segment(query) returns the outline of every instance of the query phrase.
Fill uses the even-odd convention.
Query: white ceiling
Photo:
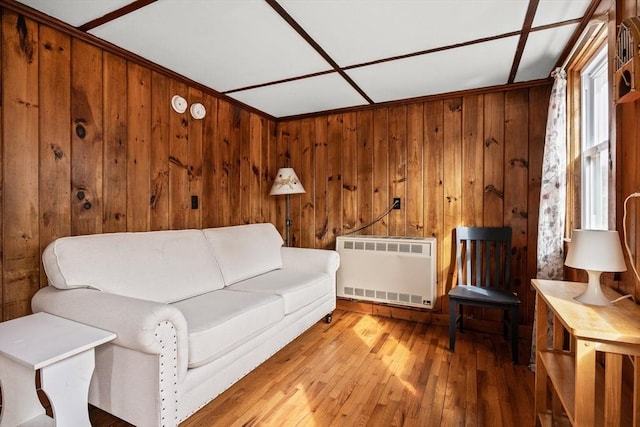
[[[24,4],[75,27],[86,28],[89,33],[275,117],[282,117],[548,78],[594,0],[158,0],[18,0]],[[537,3],[535,14],[527,27],[527,11]]]

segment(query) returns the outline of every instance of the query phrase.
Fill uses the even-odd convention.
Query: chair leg
[[[512,343],[512,356],[514,364],[518,364],[519,354],[519,310],[517,306],[510,308],[511,337]]]
[[[508,310],[504,309],[506,310],[503,310],[503,336],[506,341],[508,338],[508,329],[509,324],[510,314],[508,314]],[[509,319],[508,317],[509,315]]]
[[[459,316],[460,330],[461,334],[464,330],[463,320],[464,318],[464,306],[465,305],[461,304],[459,306]]]
[[[455,300],[451,299],[449,301],[449,312],[450,316],[449,323],[450,352],[454,352],[455,346],[456,324],[457,324],[456,305]]]

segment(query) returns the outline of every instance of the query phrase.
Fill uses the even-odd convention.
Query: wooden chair
[[[502,309],[504,322],[503,326],[505,338],[507,338],[508,323],[511,331],[512,353],[513,363],[518,364],[518,335],[519,311],[520,299],[510,291],[511,242],[512,230],[508,227],[456,227],[457,286],[453,287],[448,293],[450,318],[449,326],[450,340],[450,351],[454,353],[455,345],[456,326],[459,322],[461,333],[463,329],[463,305]],[[456,306],[459,306],[460,314],[456,315]]]

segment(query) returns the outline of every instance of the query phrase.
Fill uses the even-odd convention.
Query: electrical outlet
[[[198,209],[199,207],[199,203],[198,196],[196,195],[192,195],[191,198],[191,209]]]
[[[401,209],[401,198],[399,197],[394,197],[393,200],[393,209]]]

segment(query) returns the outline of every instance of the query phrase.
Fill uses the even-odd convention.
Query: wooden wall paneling
[[[277,125],[276,154],[276,166],[274,170],[274,181],[279,169],[285,167],[290,167],[290,127],[292,122],[288,122],[286,123],[281,123]],[[276,223],[274,224],[279,231],[284,240],[286,241],[286,196],[277,195],[279,196],[269,196],[274,198],[276,211],[275,213]]]
[[[300,247],[313,248],[315,243],[315,191],[314,181],[315,163],[314,134],[315,128],[313,119],[302,119],[300,126],[300,138],[301,150],[300,169],[297,173],[305,189],[306,193],[300,195],[301,202],[300,235]]]
[[[451,288],[455,279],[455,228],[461,224],[462,218],[462,179],[462,98],[452,98],[444,101],[443,129],[444,145],[443,157],[444,167],[444,183],[443,236],[439,243],[443,245],[443,257],[448,268],[444,294]],[[448,299],[442,307],[448,313]]]
[[[450,259],[450,251],[445,253],[444,247],[445,240],[449,239],[450,244],[451,233],[444,230],[444,171],[445,167],[444,158],[444,101],[431,101],[424,104],[424,161],[423,165],[424,185],[424,222],[425,226],[424,235],[428,237],[435,237],[437,241],[437,274],[438,288],[436,309],[442,309],[443,296],[446,292],[445,287]]]
[[[356,113],[344,113],[343,118],[342,155],[342,161],[343,165],[342,172],[342,234],[350,232],[357,228],[358,208],[358,180],[357,172],[358,168],[357,147],[357,117]]]
[[[528,131],[528,93],[526,89],[510,91],[505,93],[505,197],[504,201],[505,213],[505,225],[512,227],[512,262],[511,275],[515,290],[520,295],[525,295],[529,287],[529,279],[527,275],[528,211],[528,198],[527,194],[529,173],[528,144],[529,140]],[[521,322],[525,322],[528,316],[533,314],[532,308],[523,303]]]
[[[265,120],[256,114],[251,113],[250,116],[250,135],[249,139],[250,153],[250,174],[249,191],[250,195],[249,199],[250,205],[250,223],[261,223],[265,221],[262,215],[262,202],[265,198],[265,191],[264,184],[262,180],[262,173],[263,165],[261,164],[263,143],[262,138],[263,134],[262,130]]]
[[[527,265],[527,277],[534,278],[537,274],[537,234],[539,214],[539,207],[542,173],[542,168],[546,130],[547,113],[550,96],[550,88],[546,86],[541,86],[530,89],[529,94],[529,136],[528,141],[529,157],[528,200],[528,217],[527,254],[528,258]],[[533,298],[528,292],[526,297]],[[531,301],[532,307],[535,302]]]
[[[260,223],[265,221],[262,215],[262,204],[266,197],[264,195],[265,187],[264,189],[263,174],[262,156],[263,145],[266,146],[263,142],[263,127],[265,124],[265,120],[256,114],[251,113],[249,119],[249,128],[250,176],[249,189],[250,195],[249,199],[250,205],[250,223]]]
[[[263,215],[266,221],[275,225],[277,223],[276,212],[276,202],[275,197],[270,196],[269,193],[274,180],[277,169],[276,164],[277,158],[276,145],[276,125],[274,121],[269,120],[263,128],[263,136],[264,146],[262,151],[263,155],[262,161],[264,166],[262,179],[264,184],[264,193],[265,201],[262,205]],[[312,180],[309,185],[313,186]]]
[[[207,114],[204,120],[203,141],[203,149],[202,198],[201,202],[202,216],[202,228],[209,228],[219,226],[221,222],[219,208],[219,197],[218,192],[221,170],[219,161],[220,157],[220,141],[218,127],[218,104],[217,99],[205,93],[203,100],[203,104],[206,108]]]
[[[229,144],[229,153],[230,157],[229,172],[229,189],[230,225],[237,225],[242,223],[241,210],[241,193],[240,188],[241,184],[240,177],[241,147],[243,135],[241,130],[243,118],[241,109],[234,105],[231,105],[231,122]]]
[[[326,249],[335,249],[335,240],[336,236],[343,234],[342,219],[342,155],[343,133],[343,114],[335,114],[328,117],[328,155],[327,200],[328,226],[329,234]]]
[[[189,187],[189,191],[188,228],[202,229],[202,210],[203,164],[203,141],[204,119],[194,119],[189,113],[188,118],[188,149],[187,172]],[[188,102],[190,106],[197,102],[203,103],[203,93],[199,90],[190,87],[188,90]],[[197,200],[197,209],[192,205],[194,196]]]
[[[315,153],[316,157],[315,170],[315,225],[315,248],[324,249],[329,247],[328,200],[328,149],[327,118],[320,117],[315,119]]]
[[[150,182],[150,151],[151,129],[151,75],[150,70],[136,64],[129,62],[127,68],[127,124],[127,227],[128,231],[147,231],[150,227],[150,201],[151,197]]]
[[[188,228],[190,203],[188,168],[189,150],[188,118],[189,112],[187,108],[187,111],[181,114],[171,110],[169,123],[170,129],[169,152],[169,220],[171,229],[179,229]],[[170,93],[179,95],[186,99],[188,95],[188,86],[171,79],[170,88]]]
[[[373,132],[373,111],[371,110],[357,112],[357,174],[358,198],[357,202],[358,208],[358,220],[356,224],[356,228],[364,227],[372,222],[374,218],[372,207],[373,197],[373,144],[374,139]],[[372,227],[367,227],[356,233],[367,235],[372,234]]]
[[[216,145],[219,146],[219,156],[214,159],[218,173],[218,194],[220,226],[226,226],[231,225],[230,188],[231,158],[230,144],[232,119],[231,106],[227,101],[218,100],[218,135],[216,139]]]
[[[289,166],[292,167],[300,179],[300,174],[302,162],[301,159],[302,154],[300,137],[301,127],[300,121],[289,122],[289,143],[288,147],[289,155]],[[291,246],[296,247],[300,247],[301,219],[301,194],[290,195],[290,217],[292,221],[290,228]],[[304,188],[304,181],[301,182]],[[281,197],[285,200],[286,196]]]
[[[43,25],[40,25],[38,58],[39,64],[39,171],[40,253],[52,241],[59,237],[71,235],[71,204],[69,183],[71,179],[70,159],[71,155],[70,113],[71,105],[70,60],[71,42],[70,37]],[[40,267],[40,287],[45,286],[48,282],[41,264]]]
[[[484,94],[484,147],[483,210],[482,223],[486,226],[502,227],[504,222],[504,110],[504,92]]]
[[[424,111],[422,103],[417,103],[407,106],[407,182],[406,199],[404,203],[404,208],[406,212],[406,236],[423,237],[425,232],[424,203],[426,189],[425,182],[423,177],[425,160],[423,156],[425,143],[424,138]]]
[[[170,105],[171,96],[169,79],[165,76],[156,72],[152,72],[151,77],[151,135],[150,158],[150,230],[166,230],[170,228],[169,221],[169,167],[170,113],[174,113]]]
[[[483,95],[469,95],[462,98],[462,132],[461,203],[461,225],[470,226],[482,226],[484,189],[483,181],[484,177],[484,152],[483,148],[484,130],[484,104]],[[500,321],[502,314],[500,310],[484,309],[469,306],[465,311],[465,315],[477,318]]]
[[[3,320],[13,319],[30,312],[30,299],[39,288],[39,245],[39,180],[38,175],[39,135],[38,108],[39,104],[38,81],[39,52],[38,45],[38,27],[36,23],[16,14],[3,11],[2,18],[2,89],[3,122],[2,130],[3,154],[2,200],[3,204],[2,220],[2,268]]]
[[[251,141],[250,114],[245,111],[240,111],[240,131],[239,160],[239,185],[238,189],[240,194],[240,218],[239,220],[241,224],[246,224],[251,222],[251,182],[252,178],[251,163]]]
[[[103,103],[104,137],[103,202],[103,232],[122,232],[127,230],[127,219],[128,215],[127,204],[127,178],[128,160],[127,153],[130,139],[127,130],[128,119],[127,92],[127,75],[127,62],[118,56],[105,52],[103,56]]]
[[[463,141],[462,162],[462,224],[468,226],[482,226],[483,211],[484,185],[483,187],[484,173],[483,163],[484,159],[483,141],[484,131],[484,104],[483,95],[472,95],[463,97],[462,122],[462,137]]]
[[[103,209],[102,196],[103,174],[103,76],[102,50],[77,39],[72,39],[71,66],[71,131],[72,159],[71,163],[72,235],[92,234],[102,232]]]
[[[388,127],[389,122],[388,115],[388,108],[374,109],[373,124],[374,143],[373,146],[373,193],[372,197],[373,217],[374,219],[386,212],[390,205],[389,186],[389,150]],[[387,216],[371,226],[372,235],[378,235],[385,236],[389,235],[389,217]]]
[[[407,179],[407,105],[400,105],[389,108],[389,136],[388,140],[389,162],[389,190],[388,207],[392,205],[394,197],[400,197],[401,201],[405,201],[405,207],[398,210],[392,210],[388,218],[389,230],[389,234],[395,236],[402,236],[406,235],[406,223]]]

